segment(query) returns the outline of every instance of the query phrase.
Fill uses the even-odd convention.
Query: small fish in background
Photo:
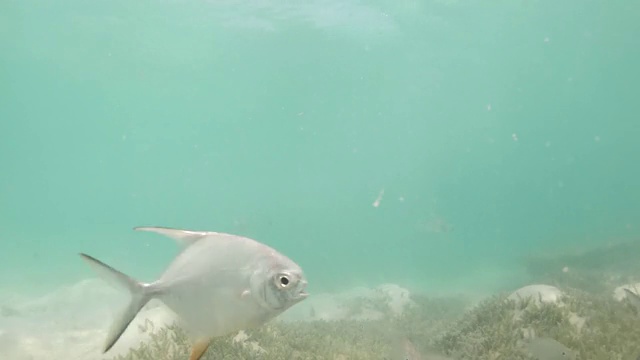
[[[568,348],[568,347],[552,338],[540,337],[541,338],[528,339],[522,344],[523,350],[537,360],[575,360],[577,356],[576,352]]]
[[[622,288],[625,292],[626,296],[625,297],[631,305],[633,305],[636,309],[640,310],[640,295],[639,295],[635,292],[627,288]]]
[[[22,314],[16,309],[8,305],[0,305],[0,317],[12,317],[19,316]]]
[[[408,339],[404,339],[401,344],[402,348],[403,356],[403,360],[423,360],[423,356],[421,354],[412,343]]]
[[[419,220],[417,226],[419,231],[437,234],[446,234],[454,231],[454,226],[451,224],[443,217],[434,213],[432,213],[427,219]]]
[[[416,348],[411,341],[403,337],[400,337],[393,339],[392,344],[390,355],[390,360],[424,360],[421,354]]]
[[[294,262],[270,247],[249,238],[222,233],[184,230],[159,227],[139,227],[134,230],[155,232],[170,237],[185,246],[156,282],[146,283],[139,282],[86,254],[80,254],[96,272],[113,285],[127,289],[132,296],[128,306],[112,326],[108,334],[103,352],[107,352],[117,341],[144,305],[154,298],[159,299],[179,317],[191,338],[192,348],[189,360],[199,360],[207,350],[213,338],[256,327],[261,325],[308,297],[306,291],[307,281],[301,268]]]
[[[418,351],[415,345],[411,341],[406,338],[397,338],[392,348],[390,360],[455,360],[455,359],[440,354],[435,352],[422,352]]]
[[[430,232],[439,233],[445,233],[452,232],[454,228],[451,224],[447,222],[444,218],[440,217],[436,217],[434,218],[433,218],[427,222],[426,227]]]

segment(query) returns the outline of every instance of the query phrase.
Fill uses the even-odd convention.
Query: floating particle
[[[516,133],[513,133],[512,136],[512,138],[514,141],[518,141],[518,137]]]
[[[384,194],[384,189],[382,189],[378,195],[378,196],[374,202],[373,202],[372,206],[377,208],[378,207],[380,206],[380,203]]]

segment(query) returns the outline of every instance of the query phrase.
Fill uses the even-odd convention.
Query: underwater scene
[[[640,80],[640,1],[320,0],[61,0],[4,0],[0,2],[0,360],[322,360],[640,360]]]

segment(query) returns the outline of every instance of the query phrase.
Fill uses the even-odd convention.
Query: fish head
[[[306,290],[308,282],[301,268],[296,264],[291,261],[280,261],[272,264],[264,271],[254,274],[252,281],[252,293],[256,294],[259,298],[259,302],[264,306],[276,312],[280,312],[285,310],[308,297]]]

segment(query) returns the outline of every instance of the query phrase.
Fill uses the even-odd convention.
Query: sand
[[[100,353],[107,331],[115,314],[127,301],[127,294],[111,288],[101,280],[91,278],[63,288],[39,298],[29,299],[17,295],[4,297],[1,302],[0,325],[0,359],[25,360],[47,359],[52,360],[104,360],[125,353],[147,339],[149,333],[140,329],[149,326],[148,319],[157,327],[173,323],[178,317],[158,301],[152,301],[141,311],[113,348],[106,354]],[[358,287],[345,292],[332,294],[317,294],[283,313],[278,319],[284,321],[336,320],[343,319],[378,319],[383,313],[373,306],[368,306],[365,299],[380,299],[384,298],[392,312],[398,314],[411,303],[408,290],[393,284],[384,284],[374,288]]]

